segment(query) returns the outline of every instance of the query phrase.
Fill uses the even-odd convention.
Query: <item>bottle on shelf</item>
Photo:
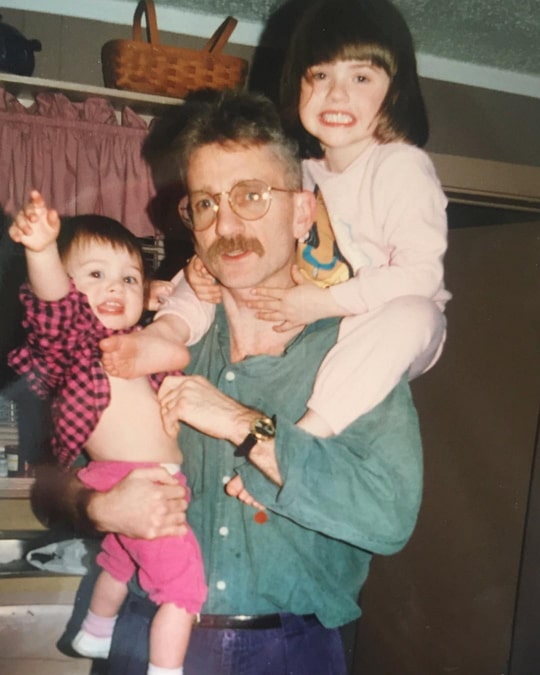
[[[4,446],[0,446],[0,478],[4,478],[8,476],[8,465],[6,453]]]
[[[8,477],[16,477],[20,475],[19,456],[19,449],[18,445],[5,445],[5,452],[7,461]]]

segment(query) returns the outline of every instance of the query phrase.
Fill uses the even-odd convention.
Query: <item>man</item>
[[[173,430],[181,423],[179,438],[192,495],[187,517],[201,544],[210,594],[198,627],[193,632],[185,664],[185,675],[213,675],[243,673],[250,675],[344,675],[346,668],[338,628],[360,615],[357,599],[373,553],[391,554],[403,547],[414,528],[421,495],[421,446],[417,420],[407,384],[403,382],[378,406],[335,437],[319,438],[294,425],[303,414],[319,364],[337,338],[338,320],[331,319],[278,332],[254,310],[252,288],[291,287],[296,241],[311,228],[314,210],[314,196],[302,190],[299,164],[293,145],[283,136],[277,115],[268,100],[245,93],[215,92],[185,103],[194,107],[176,141],[189,201],[183,212],[192,227],[197,255],[222,286],[222,303],[206,336],[192,348],[187,377],[167,379],[159,393],[166,427]],[[92,494],[72,479],[63,489],[72,518],[89,518],[99,530],[148,537],[182,532],[185,506],[184,493],[159,469],[137,470],[109,493]],[[147,628],[154,608],[134,590],[118,621],[110,658],[109,674],[145,675],[146,670]],[[262,518],[255,509],[227,495],[223,487],[237,474],[236,492],[244,488],[266,509]]]

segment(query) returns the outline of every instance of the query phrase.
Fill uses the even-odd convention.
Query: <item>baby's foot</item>
[[[97,637],[83,630],[80,630],[72,642],[73,649],[78,653],[83,656],[91,658],[108,658],[110,650],[112,638],[110,637]]]

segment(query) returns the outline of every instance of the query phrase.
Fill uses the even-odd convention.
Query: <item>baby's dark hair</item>
[[[303,14],[296,27],[290,42],[282,74],[280,95],[282,114],[286,129],[299,138],[302,156],[322,156],[319,142],[303,129],[298,115],[301,81],[311,67],[323,63],[338,60],[365,60],[383,69],[390,78],[389,90],[381,106],[379,122],[374,136],[381,144],[400,140],[422,147],[428,140],[428,121],[418,79],[413,40],[409,29],[399,10],[388,0],[316,0]]]
[[[60,256],[63,261],[69,254],[74,244],[96,241],[102,243],[109,244],[116,249],[125,249],[139,260],[143,276],[146,276],[146,267],[141,246],[137,238],[119,222],[109,217],[93,214],[86,214],[67,217],[63,217],[60,232],[57,243]]]

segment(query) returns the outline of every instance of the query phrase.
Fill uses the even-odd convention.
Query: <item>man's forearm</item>
[[[47,527],[65,527],[85,535],[97,535],[97,530],[95,525],[89,517],[87,511],[88,502],[94,491],[85,487],[82,482],[78,480],[76,471],[63,472],[53,464],[44,464],[37,469],[36,478],[31,493],[31,504],[36,517]]]
[[[283,482],[277,459],[275,449],[275,439],[270,439],[257,442],[249,452],[248,457],[249,461],[262,473],[270,480],[280,487]],[[261,416],[261,412],[257,410],[252,409],[242,406],[242,412],[236,416],[233,426],[233,433],[229,436],[229,440],[237,447],[250,431],[251,423],[256,418]]]

